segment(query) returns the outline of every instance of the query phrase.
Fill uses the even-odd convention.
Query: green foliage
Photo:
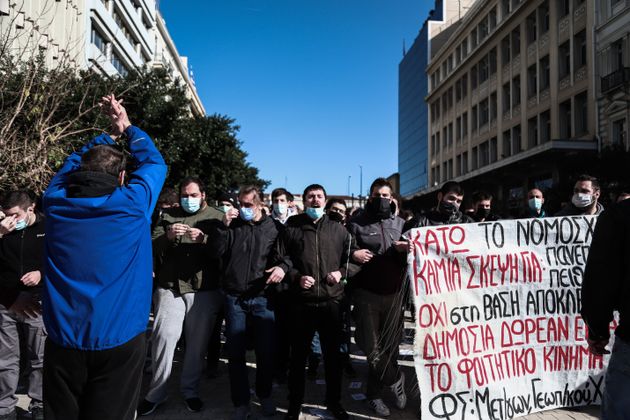
[[[210,197],[219,191],[234,189],[243,184],[253,184],[264,188],[269,182],[259,178],[257,169],[249,164],[237,136],[239,129],[234,120],[224,115],[192,116],[183,85],[173,82],[164,69],[143,69],[124,78],[108,78],[89,71],[78,72],[69,68],[50,70],[39,59],[18,63],[5,55],[0,60],[0,146],[3,151],[0,163],[3,169],[0,179],[0,189],[29,188],[41,193],[67,155],[81,146],[92,137],[107,129],[107,120],[101,116],[97,105],[100,98],[111,91],[123,100],[132,123],[147,132],[155,141],[169,167],[167,184],[176,185],[186,176],[198,176],[207,183]]]

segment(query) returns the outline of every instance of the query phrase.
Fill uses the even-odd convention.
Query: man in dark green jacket
[[[218,222],[223,213],[205,203],[205,187],[198,178],[188,178],[182,181],[180,188],[180,206],[165,210],[152,233],[154,257],[156,262],[155,271],[154,311],[155,315],[152,336],[152,377],[148,393],[138,408],[138,415],[148,415],[167,398],[167,383],[170,376],[175,349],[183,328],[186,343],[181,382],[181,390],[189,412],[199,412],[204,405],[199,397],[198,390],[210,333],[222,306],[222,296],[218,288],[217,260],[208,260],[205,251],[205,244],[213,223]]]

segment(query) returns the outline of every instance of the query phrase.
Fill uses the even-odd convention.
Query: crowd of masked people
[[[300,209],[287,189],[275,189],[268,204],[255,186],[243,186],[237,193],[208,198],[203,181],[193,177],[183,179],[176,189],[163,186],[167,166],[148,135],[130,123],[123,106],[112,95],[103,98],[102,108],[113,124],[110,133],[96,137],[82,149],[70,155],[40,200],[27,190],[7,191],[0,199],[0,419],[15,419],[21,360],[27,374],[30,417],[34,419],[125,419],[152,414],[169,397],[168,386],[178,345],[184,348],[179,390],[189,411],[200,412],[205,406],[199,389],[205,367],[210,377],[216,373],[223,325],[234,419],[246,419],[252,412],[247,353],[253,349],[256,360],[255,392],[263,417],[277,413],[272,382],[287,383],[289,404],[286,419],[299,419],[305,395],[305,377],[316,378],[319,361],[323,359],[326,389],[324,405],[337,420],[350,418],[342,405],[342,374],[355,375],[349,352],[351,324],[355,324],[354,340],[368,360],[367,406],[379,416],[389,416],[391,405],[403,410],[407,402],[406,388],[416,379],[406,378],[398,363],[404,319],[407,256],[412,246],[404,233],[416,227],[495,220],[490,193],[475,192],[469,213],[460,208],[465,193],[458,182],[446,182],[440,189],[433,209],[415,213],[401,211],[390,182],[380,177],[371,184],[367,202],[363,209],[348,209],[344,200],[329,197],[323,185],[313,184],[305,188]],[[582,175],[576,181],[570,201],[557,215],[600,214],[600,185],[595,177]],[[546,217],[544,192],[534,187],[523,204],[523,217]],[[115,140],[126,141],[136,166],[127,174],[126,156],[116,145]],[[147,353],[151,359],[145,394],[140,396],[141,374]],[[153,319],[148,346],[144,344],[151,294]]]
[[[273,189],[270,203],[265,203],[261,191],[254,187],[243,187],[237,194],[225,193],[211,200],[201,179],[185,178],[177,188],[163,187],[152,217],[153,277],[153,320],[150,338],[150,382],[136,412],[141,416],[151,414],[168,398],[168,384],[177,347],[184,347],[180,390],[189,411],[198,413],[205,405],[198,392],[204,368],[210,377],[216,374],[224,324],[231,396],[237,420],[250,415],[250,388],[245,354],[253,348],[256,358],[255,390],[264,416],[276,414],[276,404],[271,397],[273,381],[289,384],[289,407],[287,418],[298,418],[304,398],[305,376],[314,379],[322,356],[325,370],[326,406],[337,419],[348,418],[341,404],[342,372],[356,377],[349,355],[351,323],[356,325],[355,340],[368,359],[367,397],[369,406],[380,417],[391,414],[384,392],[399,410],[406,406],[405,378],[396,361],[403,330],[404,284],[409,243],[402,234],[414,227],[498,220],[492,209],[492,195],[482,191],[473,193],[469,211],[463,211],[464,190],[457,182],[446,182],[437,195],[437,206],[423,213],[400,212],[391,183],[380,177],[370,186],[370,196],[364,209],[348,208],[343,199],[329,198],[323,185],[310,185],[303,192],[303,209],[296,205],[292,194],[284,188]],[[0,225],[0,278],[4,284],[12,284],[18,305],[25,306],[21,316],[0,305],[0,419],[13,418],[20,368],[20,346],[27,348],[29,410],[35,419],[41,413],[43,352],[46,335],[41,316],[28,293],[38,299],[42,285],[42,255],[44,251],[45,219],[37,209],[35,195],[28,191],[12,191],[4,194],[0,202],[3,215]],[[577,178],[571,200],[557,215],[598,214],[604,209],[598,201],[601,191],[597,179],[586,174]],[[523,217],[546,217],[544,192],[535,188],[529,190],[522,211]]]

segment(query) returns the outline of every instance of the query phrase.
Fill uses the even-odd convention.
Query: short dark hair
[[[157,202],[158,206],[163,204],[170,205],[177,204],[179,201],[179,195],[176,189],[170,186],[165,186],[160,193]]]
[[[449,181],[445,183],[444,183],[440,189],[440,192],[444,195],[452,192],[458,195],[464,195],[464,190],[460,183],[459,183],[455,181]]]
[[[303,194],[303,199],[305,199],[308,193],[314,190],[319,190],[323,191],[324,195],[324,198],[327,198],[327,194],[326,191],[323,186],[322,186],[318,184],[312,184],[308,186],[307,186],[304,191]]]
[[[81,158],[80,171],[85,171],[106,173],[116,177],[126,168],[126,157],[122,149],[118,147],[110,145],[101,144],[93,147],[83,154]]]
[[[31,191],[27,190],[15,190],[7,193],[3,196],[0,202],[0,207],[5,210],[18,206],[23,210],[26,210],[27,208],[35,203],[34,195]]]
[[[271,196],[272,200],[280,196],[285,195],[287,201],[294,201],[294,198],[292,194],[284,188],[277,188],[272,191]]]
[[[595,191],[596,190],[600,190],[600,185],[599,181],[596,177],[588,175],[589,174],[582,174],[577,177],[576,182],[585,182],[590,181]]]
[[[347,206],[345,200],[344,200],[340,198],[333,197],[327,200],[324,210],[329,210],[332,206],[334,204],[340,204],[344,206],[347,210]]]
[[[387,179],[380,177],[373,181],[370,187],[370,193],[371,195],[374,191],[376,189],[374,188],[379,189],[383,187],[388,187],[393,194],[393,189],[392,185]]]
[[[180,193],[182,189],[183,188],[193,183],[198,185],[198,187],[201,193],[205,193],[206,190],[205,185],[201,179],[197,177],[191,176],[184,178],[181,182],[179,188]]]
[[[493,198],[492,194],[486,191],[481,190],[483,191],[477,191],[473,193],[472,197],[472,201],[473,203],[477,203],[481,201],[490,200],[494,199]]]

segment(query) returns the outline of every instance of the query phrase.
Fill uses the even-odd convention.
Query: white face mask
[[[583,208],[587,207],[593,203],[593,194],[575,193],[572,198],[572,202],[575,207],[579,208]]]
[[[534,198],[529,199],[528,204],[530,209],[536,211],[537,211],[541,210],[542,206],[542,199],[536,197],[532,197]]]
[[[273,205],[273,209],[275,214],[281,216],[283,216],[287,214],[288,208],[287,204],[281,203],[274,203]]]

